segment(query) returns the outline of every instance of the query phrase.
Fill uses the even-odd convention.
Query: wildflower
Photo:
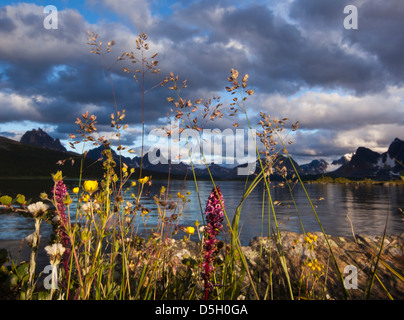
[[[144,184],[148,182],[150,178],[147,176],[146,176],[143,178],[138,179],[139,183]]]
[[[74,187],[76,188],[73,188],[72,192],[73,190],[73,193],[77,194],[79,192],[79,188],[78,187]]]
[[[98,182],[96,181],[90,180],[86,180],[88,181],[85,181],[83,186],[85,191],[91,194],[98,190]]]
[[[131,187],[135,187],[136,186],[136,182],[134,181],[131,182]]]
[[[55,268],[52,269],[52,279],[51,290],[52,288],[51,294],[52,298],[53,290],[57,289],[58,277],[57,266],[60,262],[65,251],[66,250],[62,244],[58,243],[55,243],[51,245],[53,246],[47,246],[46,245],[45,250],[49,256],[51,265]]]
[[[66,186],[62,180],[58,180],[55,185],[52,191],[54,195],[54,199],[56,203],[55,205],[57,209],[57,214],[59,218],[58,220],[59,228],[57,229],[57,233],[59,236],[61,241],[64,248],[64,254],[63,261],[66,274],[68,274],[69,267],[68,266],[68,258],[70,254],[70,249],[68,248],[70,244],[70,239],[66,231],[69,223],[66,213],[65,207],[66,199],[70,197],[68,195]]]
[[[213,189],[208,199],[205,211],[206,220],[207,224],[204,230],[205,235],[203,248],[204,250],[204,262],[202,263],[202,267],[204,271],[203,276],[205,287],[205,299],[207,300],[209,296],[209,292],[213,285],[210,280],[213,269],[213,263],[214,257],[217,252],[217,236],[220,232],[223,226],[222,224],[224,217],[223,209],[222,207],[223,201],[223,197],[220,190],[217,186],[216,189],[217,190]]]
[[[318,235],[317,237],[317,235],[313,235],[309,232],[308,231],[307,236],[304,237],[304,241],[309,244],[312,244],[313,242],[317,242]]]
[[[123,173],[126,173],[127,171],[127,167],[123,167],[122,170]]]
[[[49,200],[48,197],[47,193],[43,192],[40,194],[40,199],[45,200]]]
[[[195,228],[191,226],[189,226],[185,228],[185,232],[189,234],[190,235],[194,234],[195,230]]]
[[[56,183],[62,180],[63,179],[62,172],[63,171],[58,171],[54,174],[51,174],[54,181]]]
[[[50,261],[53,266],[55,266],[59,264],[61,260],[63,253],[64,255],[65,250],[64,246],[60,243],[55,243],[51,245],[53,246],[46,246],[45,249],[50,258]]]
[[[100,206],[97,202],[93,202],[89,201],[84,204],[83,204],[81,208],[82,208],[83,212],[89,213],[90,212],[93,210],[98,211],[96,210],[100,210]]]
[[[87,228],[83,228],[85,229],[81,230],[81,239],[84,243],[89,241],[89,240],[91,236],[90,230]]]
[[[142,216],[147,215],[151,212],[149,211],[151,210],[144,208],[142,210]]]
[[[90,196],[87,194],[85,195],[84,195],[82,199],[84,203],[85,202],[88,202],[90,200]]]
[[[27,207],[28,211],[32,214],[34,218],[41,217],[49,208],[49,206],[40,201],[30,205]]]
[[[308,263],[307,266],[309,266],[314,272],[317,268],[318,271],[321,271],[323,266],[322,264],[318,263],[318,261],[319,260],[315,259],[314,260]]]

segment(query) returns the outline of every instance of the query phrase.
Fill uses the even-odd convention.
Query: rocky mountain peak
[[[393,142],[390,145],[387,152],[391,159],[395,158],[396,159],[402,163],[404,162],[404,141],[401,140],[397,138],[395,138]]]
[[[20,141],[21,143],[34,146],[48,149],[58,151],[65,152],[67,151],[65,147],[61,144],[59,139],[58,138],[54,139],[50,136],[44,131],[40,128],[36,129],[38,130],[35,129],[28,131],[21,137]]]

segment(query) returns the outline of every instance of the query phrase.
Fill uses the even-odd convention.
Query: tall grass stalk
[[[344,279],[341,273],[338,263],[334,254],[332,250],[332,248],[327,235],[322,225],[315,208],[300,176],[297,171],[295,166],[289,154],[286,149],[287,148],[284,148],[286,154],[295,172],[307,198],[316,218],[316,219],[325,238],[326,242],[331,254],[335,267],[337,274],[342,286],[345,298],[349,299],[350,295],[344,284]],[[284,143],[281,139],[281,144],[285,147]]]

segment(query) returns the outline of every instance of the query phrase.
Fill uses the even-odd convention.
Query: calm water
[[[351,219],[355,233],[376,234],[382,234],[386,223],[386,215],[389,214],[387,234],[404,233],[404,215],[399,212],[398,208],[404,208],[404,186],[361,185],[357,186],[353,185],[312,184],[305,186],[313,202],[317,206],[316,211],[327,234],[342,236],[352,236],[351,226],[347,214]],[[263,235],[268,235],[268,206],[264,206],[264,216],[262,216],[262,197],[263,185],[257,187],[247,200],[243,204],[240,224],[242,228],[240,237],[243,245],[247,245],[252,237],[259,236],[263,225]],[[6,247],[7,243],[18,243],[23,238],[33,232],[34,224],[33,219],[14,213],[0,213],[0,247]],[[288,188],[277,187],[272,189],[272,199],[282,204],[275,206],[276,217],[281,230],[301,232],[301,225],[290,195]],[[180,225],[193,225],[196,219],[203,221],[194,182],[170,181],[169,190],[175,200],[178,191],[191,191],[189,198],[191,202],[187,203],[180,221]],[[22,193],[28,197],[36,197],[45,190],[48,194],[53,181],[47,180],[0,180],[0,194],[7,194],[14,196],[18,193]],[[243,194],[244,182],[224,181],[219,181],[218,185],[221,189],[225,200],[226,212],[231,220]],[[321,231],[301,186],[297,186],[293,193],[305,231]],[[143,205],[153,210],[147,224],[151,226],[156,223],[156,216],[155,207],[152,196],[158,194],[161,186],[167,186],[167,181],[153,181],[149,195],[143,199]],[[212,187],[211,182],[199,180],[198,184],[203,210]],[[44,223],[41,226],[41,234],[45,239],[52,233],[50,226]],[[66,181],[67,186],[70,190],[76,185],[76,181]],[[272,216],[270,222],[271,228],[275,227]],[[318,200],[321,196],[325,200]]]

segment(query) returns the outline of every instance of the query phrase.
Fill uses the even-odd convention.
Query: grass
[[[74,164],[74,169],[77,174],[77,184],[69,193],[64,183],[66,172],[71,172],[66,161],[62,170],[52,170],[53,188],[51,194],[41,193],[41,201],[32,204],[22,195],[13,197],[1,196],[0,201],[3,209],[31,216],[35,221],[35,231],[29,239],[32,250],[30,262],[12,263],[8,268],[3,265],[7,260],[5,252],[1,251],[1,270],[0,274],[2,295],[16,299],[141,300],[173,299],[178,300],[293,299],[326,299],[325,280],[328,273],[336,272],[345,298],[349,298],[349,293],[344,289],[341,269],[314,207],[287,151],[286,145],[291,143],[291,132],[298,130],[298,123],[290,124],[289,119],[270,118],[266,113],[260,113],[258,137],[264,146],[262,151],[255,145],[259,168],[258,175],[246,178],[244,193],[232,220],[226,209],[226,198],[220,196],[220,190],[205,158],[205,163],[212,185],[212,192],[208,204],[200,197],[195,170],[190,173],[195,185],[199,203],[190,205],[186,189],[174,194],[170,192],[170,175],[158,194],[152,195],[157,208],[157,225],[149,226],[150,209],[145,203],[149,187],[153,180],[142,167],[138,170],[129,167],[120,160],[122,150],[134,152],[121,145],[121,134],[128,126],[124,123],[126,110],[118,110],[114,88],[106,56],[111,52],[114,42],[108,42],[105,52],[96,34],[88,33],[91,52],[101,57],[110,76],[112,93],[115,101],[109,122],[115,133],[109,138],[99,136],[97,128],[97,117],[86,112],[77,118],[77,134],[71,134],[72,148],[82,142],[83,148]],[[333,265],[321,263],[315,257],[317,236],[305,232],[303,224],[300,219],[304,240],[302,246],[309,250],[297,278],[291,274],[287,251],[277,221],[276,205],[271,196],[271,175],[275,170],[282,176],[290,191],[293,200],[293,189],[297,184],[302,186],[322,231]],[[249,134],[255,135],[246,104],[254,91],[248,87],[248,75],[240,76],[237,70],[232,69],[225,88],[233,101],[225,109],[219,98],[187,100],[181,96],[188,84],[172,73],[154,86],[167,86],[172,93],[167,100],[171,107],[168,118],[179,120],[180,130],[191,129],[200,131],[212,121],[220,121],[224,116],[233,117],[240,115],[247,120]],[[244,202],[258,186],[263,186],[262,222],[265,215],[272,216],[274,225],[261,225],[256,231],[267,229],[272,236],[268,238],[268,249],[262,243],[258,252],[259,267],[253,265],[241,246],[239,222]],[[133,70],[124,66],[123,70],[133,76],[142,93],[142,156],[144,139],[144,118],[146,93],[154,88],[145,88],[145,77],[159,75],[157,53],[151,54],[146,34],[140,34],[136,42],[136,52],[125,52],[113,63],[130,62]],[[52,268],[58,270],[50,288],[40,283],[41,275],[35,273],[40,227],[45,221],[54,227],[54,234],[47,250]],[[182,216],[189,205],[199,206],[201,213],[200,221],[185,227],[181,224]],[[104,145],[103,159],[98,162],[86,158],[85,145]],[[380,251],[370,277],[366,298],[370,296],[381,256]],[[229,229],[230,243],[219,242],[218,237],[224,226]],[[113,140],[118,141],[118,159],[112,156],[110,147]],[[284,161],[289,161],[296,173],[290,177]],[[147,236],[139,238],[138,231],[140,226],[146,230]],[[269,271],[268,279],[262,280],[263,269]],[[337,179],[322,178],[325,182],[340,183]],[[184,241],[172,241],[176,235],[183,235]],[[31,149],[34,167],[37,149]],[[53,163],[56,153],[49,153],[49,161]],[[170,136],[173,128],[166,126],[166,134]],[[300,220],[299,208],[295,205],[294,209]],[[197,140],[203,157],[202,141]],[[322,295],[313,294],[318,286]],[[192,247],[194,252],[184,251],[185,247]],[[268,212],[263,211],[267,202]]]

